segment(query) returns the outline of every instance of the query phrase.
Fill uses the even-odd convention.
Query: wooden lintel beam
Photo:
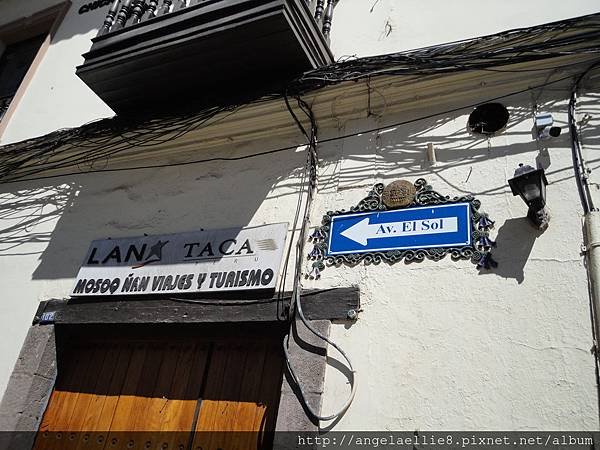
[[[240,300],[202,298],[179,300],[155,298],[130,300],[122,299],[116,301],[112,299],[80,300],[51,300],[41,303],[33,322],[39,324],[43,313],[54,313],[51,322],[57,324],[73,325],[80,324],[104,324],[197,323],[279,322],[287,320],[291,293],[286,293],[280,298]],[[348,314],[350,310],[358,311],[360,307],[360,297],[358,287],[306,291],[302,293],[302,305],[305,316],[310,320],[344,320],[349,318]]]

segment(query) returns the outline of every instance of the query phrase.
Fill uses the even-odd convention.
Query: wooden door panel
[[[74,448],[72,443],[67,437],[70,431],[77,431],[70,429],[70,421],[76,411],[77,400],[80,394],[79,386],[88,373],[88,369],[93,365],[92,351],[75,349],[69,359],[68,369],[63,376],[58,376],[57,385],[52,394],[48,408],[42,422],[36,443],[35,448],[42,450],[60,450],[64,448]]]
[[[232,450],[239,449],[248,450],[264,448],[269,440],[266,433],[274,428],[281,384],[282,366],[280,348],[274,342],[261,342],[242,345],[232,344],[215,345],[206,386],[202,398],[199,419],[196,426],[196,434],[193,445],[193,449],[200,448],[207,450],[217,449]]]
[[[257,408],[257,412],[255,416],[253,429],[258,430],[263,430],[256,448],[271,448],[273,436],[268,434],[274,432],[277,417],[284,366],[284,359],[282,353],[281,339],[269,345],[266,350],[264,370],[260,381],[259,402],[260,408]]]
[[[150,403],[154,400],[152,396],[160,368],[163,354],[161,347],[154,343],[149,344],[141,344],[137,350],[140,354],[139,363],[135,363],[136,368],[130,371],[132,376],[129,380],[132,384],[126,384],[128,390],[124,388],[121,394],[106,447],[109,450],[125,449],[136,450],[143,450],[156,447],[156,436],[151,436],[148,432],[153,431],[150,427],[151,423],[155,422],[155,418],[151,417],[149,409]],[[146,446],[149,441],[150,447]],[[144,355],[142,360],[141,353]]]
[[[67,348],[59,363],[59,376],[41,423],[34,450],[120,450],[197,449],[249,450],[266,448],[265,431],[274,427],[282,374],[282,362],[277,342],[203,338],[99,340],[78,343]]]
[[[200,342],[196,344],[183,347],[179,352],[177,365],[171,385],[172,398],[165,406],[160,429],[163,434],[164,443],[168,449],[177,449],[182,448],[187,449],[190,441],[190,432],[193,428],[194,419],[209,357],[210,344]]]
[[[216,344],[213,352],[206,388],[202,396],[199,419],[195,430],[200,432],[194,441],[193,448],[211,449],[226,448],[226,435],[221,432],[231,430],[230,422],[234,419],[239,397],[239,392],[243,375],[245,356],[240,348],[231,346],[231,344]],[[208,434],[208,430],[217,432]]]
[[[134,413],[134,404],[136,399],[135,395],[141,378],[147,351],[147,345],[143,344],[132,344],[132,351],[130,359],[122,388],[119,395],[110,427],[111,432],[126,432],[130,430],[133,425],[130,421],[131,417]]]
[[[91,392],[95,389],[98,378],[93,375],[104,367],[104,361],[107,355],[107,349],[94,346],[75,349],[68,358],[68,368],[59,376],[50,400],[50,406],[43,418],[40,428],[41,433],[36,448],[51,449],[60,449],[65,447],[76,448],[80,436],[76,433],[69,433],[86,427],[87,413],[90,409],[90,405],[95,401],[95,396]]]
[[[95,398],[88,411],[86,422],[81,431],[77,450],[104,450],[116,408],[131,359],[133,349],[129,346],[110,344],[107,356],[102,370],[99,374],[99,383]]]
[[[243,370],[244,376],[239,397],[240,401],[237,402],[236,409],[232,415],[236,419],[231,422],[231,428],[235,433],[224,434],[223,448],[234,450],[242,450],[256,448],[261,439],[261,434],[260,421],[258,428],[256,425],[256,416],[262,416],[265,406],[261,400],[260,393],[261,379],[263,375],[265,367],[265,360],[267,352],[266,345],[254,345],[246,349],[247,356]]]
[[[191,428],[193,421],[197,400],[199,395],[206,362],[207,352],[197,346],[187,345],[177,351],[177,361],[170,387],[171,399],[163,405],[159,431],[181,431],[188,432]],[[202,370],[198,373],[198,364]]]

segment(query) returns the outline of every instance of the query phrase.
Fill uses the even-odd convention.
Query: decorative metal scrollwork
[[[484,213],[479,211],[482,202],[469,195],[451,197],[442,195],[435,190],[422,177],[414,182],[416,193],[412,202],[401,210],[413,207],[459,203],[469,203],[471,207],[472,231],[472,242],[471,246],[381,251],[341,255],[328,255],[328,244],[332,217],[342,215],[366,212],[386,211],[391,209],[386,206],[383,200],[384,184],[378,183],[372,189],[357,205],[347,210],[328,211],[323,217],[321,225],[315,229],[309,237],[309,241],[313,242],[313,247],[307,258],[312,262],[307,278],[319,278],[322,270],[327,266],[339,266],[343,264],[353,266],[361,262],[368,264],[378,264],[383,261],[393,263],[403,260],[407,262],[420,262],[427,258],[436,261],[440,260],[449,255],[454,260],[470,260],[480,269],[489,269],[497,266],[497,262],[493,260],[491,253],[492,248],[496,246],[496,242],[490,239],[489,234],[495,223]]]

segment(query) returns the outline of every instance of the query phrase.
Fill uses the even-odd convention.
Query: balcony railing
[[[1,121],[3,117],[8,109],[13,98],[12,96],[7,96],[9,97],[0,97],[0,119]]]
[[[98,33],[99,36],[131,26],[151,19],[185,9],[195,5],[214,3],[214,0],[116,0],[112,3],[105,20]],[[328,39],[330,34],[333,16],[334,7],[338,0],[303,0],[313,12],[316,23],[320,25],[323,36]]]
[[[92,39],[92,48],[84,55],[85,63],[77,68],[77,75],[118,114],[124,115],[221,104],[241,103],[268,94],[282,92],[290,81],[305,71],[331,64],[333,59],[328,42],[335,0],[201,0],[116,0],[112,4],[98,35]]]

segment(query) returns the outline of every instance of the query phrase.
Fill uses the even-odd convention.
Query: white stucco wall
[[[461,0],[457,1],[431,0],[426,1],[412,0],[405,1],[389,0],[342,0],[336,5],[331,35],[331,46],[336,58],[356,55],[357,57],[390,53],[476,37],[495,33],[511,29],[531,26],[599,12],[600,7],[595,0],[575,0],[567,2],[537,0],[521,1],[517,0],[493,1]]]
[[[579,0],[549,3],[541,0],[503,2],[466,0],[455,2],[437,0],[424,3],[414,0],[399,3],[393,0],[343,0],[336,5],[331,38],[331,47],[336,59],[349,56],[363,56],[389,53],[489,34],[518,27],[523,27],[598,12],[600,8],[595,0]],[[0,139],[2,145],[45,134],[61,128],[75,127],[96,119],[113,116],[113,112],[74,74],[74,68],[83,62],[81,55],[91,47],[90,39],[95,35],[105,16],[106,7],[82,14],[77,13],[82,6],[91,0],[72,0],[72,4],[25,95]],[[0,5],[0,26],[57,4],[60,0],[40,0],[24,2],[20,0],[1,0]]]
[[[360,380],[356,401],[336,429],[598,429],[598,408],[586,274],[580,253],[582,213],[573,176],[568,137],[564,134],[541,153],[531,138],[530,96],[507,98],[513,119],[505,133],[488,141],[466,133],[466,111],[325,144],[320,147],[319,190],[311,214],[313,227],[327,210],[348,208],[364,197],[375,182],[424,177],[439,191],[450,196],[473,192],[496,223],[498,269],[481,275],[470,262],[443,262],[328,268],[320,280],[305,280],[305,288],[359,285],[364,307],[356,324],[334,324],[332,335],[354,359]],[[92,174],[46,181],[0,185],[0,271],[3,284],[0,323],[0,393],[4,389],[39,300],[66,296],[91,239],[164,233],[292,221],[304,152],[292,152],[240,161],[106,174]],[[384,53],[594,12],[594,4],[583,0],[550,8],[542,1],[476,4],[481,16],[472,15],[476,2],[467,1],[459,10],[446,1],[427,6],[436,16],[421,14],[423,3],[404,3],[402,10],[392,0],[343,0],[336,9],[332,45],[336,55]],[[76,0],[4,135],[2,143],[30,137],[112,114],[73,73],[104,13],[99,11],[80,16]],[[535,165],[536,158],[547,167],[550,228],[540,236],[525,222],[525,205],[511,194],[506,182],[520,162]],[[321,129],[322,139],[433,113],[431,109],[410,114],[341,123],[339,130]],[[330,367],[327,372],[323,412],[334,410],[348,390],[344,377]],[[288,140],[262,141],[203,152],[203,156],[240,155],[290,145]],[[593,145],[597,142],[597,127],[587,127],[583,140],[591,161],[597,166]],[[437,145],[439,163],[432,167],[423,160],[428,141]],[[548,106],[563,127],[566,122],[564,101]],[[5,0],[0,7],[12,18],[22,2]],[[597,102],[590,100],[579,113],[597,115]],[[381,37],[387,20],[392,20],[392,33]],[[566,92],[550,91],[559,100],[566,98]],[[436,105],[441,112],[449,105]]]
[[[529,95],[506,98],[513,119],[505,133],[488,141],[467,133],[465,127],[468,110],[324,144],[320,146],[319,190],[310,216],[313,227],[327,210],[348,208],[364,197],[375,182],[424,177],[440,192],[448,195],[475,194],[496,224],[498,269],[480,274],[470,261],[443,261],[408,264],[327,268],[319,280],[303,280],[306,289],[359,285],[363,309],[356,324],[333,324],[332,337],[352,356],[358,372],[359,389],[355,403],[334,429],[391,430],[436,429],[598,429],[598,407],[586,273],[580,253],[582,213],[572,171],[568,135],[552,140],[548,151],[540,154],[531,134]],[[3,301],[0,319],[0,387],[2,391],[39,300],[66,296],[91,239],[154,234],[292,221],[304,151],[290,152],[238,161],[106,174],[93,174],[42,182],[2,184],[0,197],[5,215],[0,218],[0,271],[3,275]],[[525,221],[526,206],[510,193],[507,183],[519,161],[535,165],[536,158],[548,169],[548,205],[553,217],[549,229],[540,235]],[[323,139],[447,110],[448,104],[410,115],[355,120],[341,124],[341,129],[321,129]],[[338,406],[348,389],[345,378],[332,366],[327,369],[323,409],[326,414]],[[289,140],[266,140],[204,152],[206,158],[223,153],[234,156],[288,146]],[[565,126],[565,102],[555,102],[543,110],[554,112],[557,123]],[[427,142],[436,144],[439,163],[433,167],[424,162]],[[560,100],[566,92],[551,91]]]
[[[359,320],[351,327],[341,323],[333,326],[332,338],[350,352],[358,372],[359,389],[354,405],[334,429],[339,430],[424,430],[486,429],[505,430],[559,429],[598,429],[598,415],[587,278],[581,254],[581,210],[573,173],[567,134],[547,143],[550,148],[539,153],[531,136],[529,96],[508,99],[514,119],[504,134],[487,142],[466,133],[467,115],[442,115],[434,127],[431,119],[358,141],[346,140],[343,145],[343,163],[331,167],[320,184],[335,187],[318,197],[313,215],[354,205],[366,194],[368,182],[424,177],[440,192],[447,195],[475,194],[497,226],[491,237],[496,237],[498,246],[493,253],[500,267],[479,273],[470,262],[441,261],[406,264],[327,268],[319,281],[305,282],[311,288],[359,284],[364,308]],[[545,167],[548,180],[548,207],[553,217],[549,229],[541,235],[527,224],[525,204],[511,193],[507,182],[520,162],[536,167],[536,159]],[[335,367],[327,371],[323,413],[329,414],[341,405],[348,392],[347,380]],[[344,190],[344,163],[356,158],[367,142],[372,151],[361,152],[363,171],[349,171],[354,164],[346,166],[349,174],[366,187]],[[566,124],[566,101],[540,110],[554,112],[556,124]],[[439,163],[431,167],[424,161],[428,141],[436,144]],[[325,160],[337,150],[320,150]],[[342,360],[334,351],[329,356]],[[411,117],[398,117],[398,123]]]
[[[19,19],[30,16],[44,9],[55,6],[62,2],[64,0],[37,0],[25,2],[17,0],[0,0],[0,7],[2,11],[2,15],[0,18],[0,26],[5,25]]]
[[[83,63],[84,59],[81,55],[91,48],[91,38],[95,36],[106,14],[106,8],[101,8],[79,15],[80,6],[91,2],[87,0],[74,0],[52,40],[50,45],[26,90],[0,139],[0,145],[11,143],[46,134],[62,128],[76,127],[91,121],[115,115],[111,109],[102,101],[75,75],[75,67]],[[59,3],[55,0],[48,0],[37,2],[27,2],[6,0],[0,3],[0,26]],[[33,8],[38,3],[40,8]]]

